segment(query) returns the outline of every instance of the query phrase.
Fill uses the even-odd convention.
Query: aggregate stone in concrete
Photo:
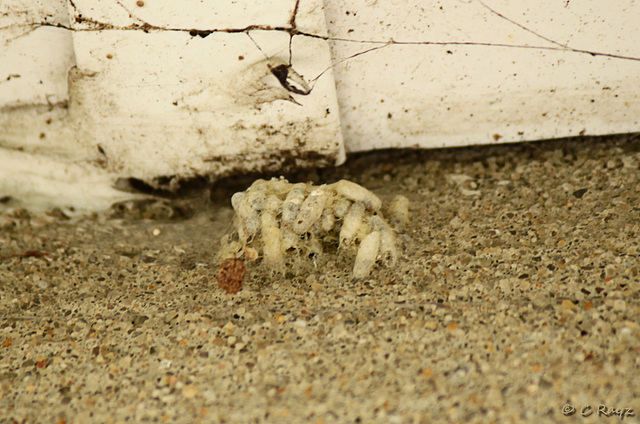
[[[246,188],[252,180],[223,180],[211,189],[211,195],[119,206],[106,215],[68,219],[59,210],[40,215],[6,207],[0,218],[0,423],[32,423],[219,422],[338,423],[359,422],[404,423],[638,422],[640,411],[640,201],[640,138],[634,135],[435,151],[387,151],[353,156],[344,167],[287,175],[290,181],[334,182],[344,177],[369,188],[387,203],[398,193],[410,198],[411,223],[399,235],[403,255],[394,267],[376,266],[368,278],[356,281],[338,256],[304,275],[292,272],[272,276],[258,261],[246,262],[247,274],[241,292],[227,295],[216,283],[219,241],[232,225],[231,192]]]

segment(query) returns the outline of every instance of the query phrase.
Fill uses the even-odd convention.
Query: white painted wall
[[[4,0],[0,5],[0,198],[12,198],[5,205],[35,208],[71,207],[80,212],[107,208],[110,203],[133,196],[113,188],[118,178],[136,177],[152,183],[160,176],[222,175],[231,172],[310,166],[330,166],[343,162],[345,152],[394,147],[433,147],[534,140],[567,136],[635,132],[640,128],[640,26],[636,25],[640,4],[631,0],[605,4],[595,0],[544,0],[529,4],[495,0],[442,1],[312,0],[297,0],[238,1],[156,0]],[[286,90],[270,69],[291,63],[291,67],[313,88],[307,96]],[[295,30],[291,29],[295,9]]]
[[[332,0],[324,3],[330,36],[355,40],[376,40],[382,43],[331,41],[334,62],[373,47],[383,48],[339,63],[334,68],[344,136],[349,152],[392,147],[442,147],[502,142],[527,141],[572,136],[635,132],[640,129],[640,3],[630,0],[615,2],[563,0],[545,0],[533,2],[515,2],[507,0],[425,1]],[[396,42],[384,47],[389,40]]]

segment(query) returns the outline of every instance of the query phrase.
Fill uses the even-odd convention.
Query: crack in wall
[[[175,32],[186,33],[193,37],[205,38],[214,33],[246,34],[267,59],[271,59],[262,50],[260,46],[251,35],[252,31],[275,32],[283,32],[289,35],[289,63],[270,67],[271,72],[285,90],[292,94],[307,95],[312,91],[318,79],[339,64],[369,53],[395,46],[457,46],[468,47],[473,46],[484,47],[555,51],[616,59],[635,62],[640,61],[640,57],[572,47],[569,43],[561,43],[520,23],[488,5],[482,0],[475,0],[477,4],[494,16],[530,34],[550,45],[537,45],[513,43],[498,43],[475,41],[440,41],[418,40],[414,41],[390,39],[389,40],[352,38],[320,34],[299,29],[297,23],[298,14],[300,10],[301,0],[294,0],[287,25],[274,26],[266,25],[251,25],[239,27],[206,29],[202,28],[176,27],[165,25],[158,25],[141,18],[124,5],[122,1],[116,0],[116,4],[123,9],[134,22],[128,25],[117,25],[85,16],[72,0],[66,0],[70,6],[70,20],[89,26],[84,28],[79,28],[59,22],[51,22],[54,16],[45,16],[42,22],[34,22],[24,25],[32,27],[27,33],[42,27],[53,27],[76,32],[119,31],[140,31],[145,33],[158,32]],[[306,80],[292,68],[292,41],[297,36],[322,40],[334,43],[349,43],[358,44],[368,47],[353,54],[332,60],[327,68]],[[10,74],[0,82],[3,84],[20,75]],[[5,45],[19,37],[23,37],[26,33],[5,41]]]
[[[112,24],[93,19],[82,15],[72,0],[68,0],[76,15],[72,19],[77,23],[90,25],[90,28],[75,28],[61,23],[37,22],[27,24],[31,29],[17,37],[5,41],[5,45],[41,27],[52,27],[64,29],[71,31],[104,31],[108,30],[127,31],[141,31],[147,33],[157,31],[184,32],[193,37],[205,38],[214,33],[244,33],[248,34],[252,31],[268,31],[285,32],[289,34],[290,38],[289,48],[291,49],[291,39],[296,36],[309,37],[326,41],[352,43],[375,46],[352,55],[338,60],[333,66],[348,60],[367,53],[392,46],[469,46],[535,50],[564,52],[631,61],[640,61],[640,57],[572,47],[554,40],[527,27],[489,6],[481,0],[475,0],[493,15],[512,24],[553,46],[469,41],[431,41],[427,40],[419,41],[397,40],[354,39],[345,37],[337,37],[302,31],[297,28],[296,19],[299,9],[300,0],[296,0],[289,22],[289,26],[252,25],[235,28],[221,28],[209,29],[172,27],[153,24],[141,19],[123,5],[120,1],[115,2],[128,13],[130,18],[139,21],[125,26]],[[329,68],[309,81],[316,81]]]
[[[562,43],[533,30],[488,5],[483,0],[475,0],[480,6],[494,16],[530,34],[550,45],[536,45],[512,43],[497,43],[477,41],[441,41],[419,40],[415,41],[390,39],[384,40],[352,38],[319,34],[298,29],[297,20],[301,0],[295,0],[287,26],[251,25],[240,27],[207,29],[203,28],[188,28],[159,25],[146,21],[127,8],[120,0],[115,1],[128,15],[130,19],[137,21],[128,25],[117,25],[85,16],[72,0],[67,0],[74,14],[68,18],[79,24],[87,25],[87,28],[74,28],[72,24],[66,25],[60,22],[48,22],[53,16],[46,16],[43,22],[36,22],[28,24],[31,28],[23,34],[5,41],[5,46],[16,39],[20,38],[41,27],[52,27],[72,31],[140,31],[145,33],[158,32],[174,32],[187,33],[192,37],[206,38],[213,33],[246,34],[267,59],[270,59],[251,35],[251,31],[278,32],[287,33],[289,37],[288,52],[288,64],[269,67],[270,71],[284,89],[290,93],[304,96],[310,94],[318,80],[326,73],[338,65],[360,56],[395,46],[489,47],[494,48],[523,49],[534,51],[562,52],[636,62],[640,61],[640,57],[572,47],[567,43]],[[347,43],[358,44],[369,47],[350,55],[332,60],[327,67],[315,75],[306,79],[292,68],[292,48],[293,40],[296,36],[312,38],[334,43]],[[289,96],[291,101],[298,104],[293,97]],[[7,82],[11,76],[5,81],[0,81],[0,84]]]

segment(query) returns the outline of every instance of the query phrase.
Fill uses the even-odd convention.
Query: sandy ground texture
[[[410,198],[411,224],[399,235],[403,253],[395,267],[376,266],[368,279],[353,281],[350,268],[330,258],[312,273],[271,276],[258,261],[249,263],[244,288],[236,295],[225,294],[216,283],[216,252],[233,219],[230,194],[251,184],[252,178],[232,178],[187,198],[116,207],[107,215],[68,220],[58,211],[38,215],[10,209],[0,215],[0,423],[122,423],[126,422],[231,423],[370,423],[522,423],[638,422],[640,413],[640,136],[620,136],[452,150],[381,152],[353,156],[344,167],[289,175],[290,180],[333,182],[345,177],[370,189],[387,202],[398,193]]]

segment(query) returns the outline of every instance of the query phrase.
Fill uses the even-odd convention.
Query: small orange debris
[[[454,323],[452,323],[447,326],[447,331],[453,331],[457,329],[458,329],[459,324],[456,322]]]
[[[426,378],[428,378],[432,376],[433,374],[433,369],[431,368],[426,368],[419,374],[422,376]]]
[[[593,303],[590,301],[586,301],[584,305],[584,309],[591,309],[593,307]]]
[[[12,339],[8,338],[6,338],[2,344],[3,349],[4,348],[8,347],[12,345]]]

